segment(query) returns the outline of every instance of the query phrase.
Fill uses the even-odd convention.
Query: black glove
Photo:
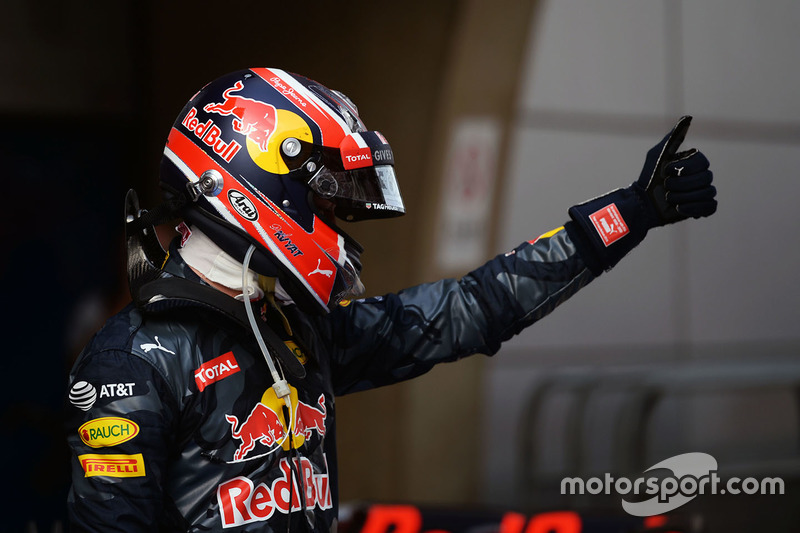
[[[691,217],[696,218],[709,216],[715,212],[717,207],[716,190],[712,183],[713,175],[709,168],[709,162],[703,154],[695,149],[679,152],[677,150],[684,139],[692,119],[692,116],[684,116],[678,122],[671,132],[658,144],[649,150],[639,179],[632,185],[640,194],[645,193],[650,200],[650,205],[655,211],[657,221],[651,221],[651,227],[672,223]]]
[[[572,221],[566,224],[566,228],[592,272],[598,274],[613,267],[619,260],[643,240],[649,229],[683,220],[690,217],[697,218],[712,215],[717,209],[716,190],[712,183],[713,177],[707,158],[700,152],[694,149],[681,152],[676,152],[684,139],[691,121],[691,116],[684,116],[661,142],[648,151],[642,171],[637,181],[627,188],[615,190],[602,196],[570,208],[569,213]]]

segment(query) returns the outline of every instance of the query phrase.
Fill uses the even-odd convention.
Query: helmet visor
[[[346,221],[357,221],[371,219],[396,217],[405,214],[405,209],[396,179],[393,165],[377,165],[349,170],[335,171],[322,167],[311,179],[308,184],[315,193],[333,203],[335,216]]]

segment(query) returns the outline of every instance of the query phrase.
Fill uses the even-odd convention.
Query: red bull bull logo
[[[277,123],[277,110],[272,104],[233,94],[243,89],[243,81],[237,81],[234,85],[223,92],[224,101],[217,103],[210,103],[204,106],[204,110],[209,113],[216,113],[221,115],[234,117],[232,124],[233,130],[244,135],[256,144],[262,152],[268,151],[269,140],[275,130]]]
[[[323,438],[326,432],[325,422],[327,414],[324,394],[320,394],[316,407],[298,400],[297,389],[290,386],[291,421],[285,419],[285,403],[276,396],[274,390],[270,388],[264,394],[261,400],[251,411],[247,418],[242,423],[235,415],[226,415],[226,419],[231,425],[233,438],[241,441],[233,457],[233,461],[241,461],[269,454],[280,448],[287,450],[300,447],[316,433]]]
[[[302,402],[297,403],[295,419],[295,432],[299,435],[303,435],[304,439],[310,439],[315,430],[320,436],[325,436],[325,424],[326,414],[325,399],[322,393],[317,400],[318,408],[313,407]]]
[[[241,426],[236,416],[226,414],[226,419],[232,426],[232,436],[242,441],[234,456],[234,461],[240,461],[260,443],[268,447],[272,452],[287,434],[286,429],[277,414],[263,403],[258,403]]]

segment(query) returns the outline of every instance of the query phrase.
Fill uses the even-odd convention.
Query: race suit
[[[276,399],[266,361],[248,329],[224,319],[209,306],[170,305],[167,297],[157,313],[131,305],[109,320],[80,355],[69,377],[68,429],[72,458],[73,482],[68,501],[73,530],[168,531],[328,531],[335,527],[338,507],[335,401],[336,396],[399,382],[425,373],[436,364],[478,353],[494,355],[503,341],[544,316],[599,274],[576,249],[576,238],[562,228],[493,259],[462,278],[424,284],[395,293],[341,304],[327,315],[306,315],[292,304],[278,308],[260,301],[255,309],[290,346],[305,369],[305,378],[286,376],[291,387],[291,410]],[[203,283],[181,260],[175,244],[163,269],[172,275]]]

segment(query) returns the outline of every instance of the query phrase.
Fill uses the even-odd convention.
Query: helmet
[[[366,129],[354,104],[343,94],[304,77],[273,68],[255,68],[229,73],[206,85],[184,107],[169,133],[160,170],[160,184],[168,200],[183,196],[190,198],[180,214],[241,263],[251,245],[255,247],[249,267],[260,275],[276,277],[295,302],[305,309],[326,311],[342,299],[356,296],[364,290],[359,278],[362,247],[336,224],[336,219],[354,221],[404,215],[404,207],[395,177],[393,152],[382,134]]]

